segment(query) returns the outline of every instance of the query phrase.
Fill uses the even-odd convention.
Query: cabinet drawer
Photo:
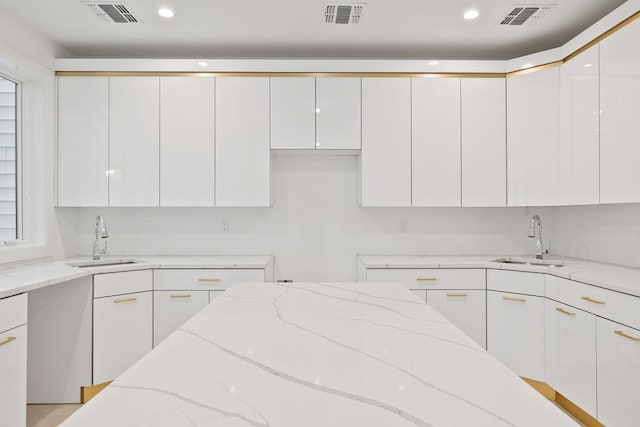
[[[184,292],[168,291],[155,291],[153,304],[154,308],[154,347],[156,346],[208,304],[209,300],[209,291],[204,290],[200,291],[188,291]]]
[[[234,283],[245,282],[264,282],[264,269],[259,269],[162,269],[154,271],[154,290],[225,290]]]
[[[27,375],[27,325],[23,325],[0,334],[0,408],[1,418],[0,425],[5,426],[26,426]]]
[[[23,325],[27,323],[27,293],[15,296],[14,296],[0,300],[0,332],[1,332]]]
[[[431,306],[476,342],[484,348],[486,348],[486,290],[466,290],[462,292],[455,292],[443,290],[427,290],[427,304]]]
[[[492,290],[540,296],[545,296],[545,274],[511,271],[493,270],[487,270],[487,289]]]
[[[423,302],[426,302],[427,298],[427,290],[423,289],[414,289],[410,290]]]
[[[98,274],[94,276],[94,298],[125,294],[129,293],[151,291],[153,286],[152,283],[153,275],[151,270],[139,270],[137,271],[132,271],[113,273]]]
[[[485,289],[485,269],[367,269],[366,280],[370,282],[399,282],[404,284],[411,289]]]
[[[546,294],[547,298],[553,299],[608,319],[636,328],[640,329],[640,298],[601,288],[553,276],[547,276]]]

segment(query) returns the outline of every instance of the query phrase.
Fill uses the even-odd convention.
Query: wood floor
[[[83,405],[78,404],[53,404],[49,405],[27,405],[27,427],[56,427]]]

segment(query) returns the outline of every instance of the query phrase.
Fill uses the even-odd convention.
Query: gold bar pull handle
[[[559,307],[555,310],[566,315],[573,316],[577,315],[576,314],[575,312],[570,312]]]
[[[636,337],[629,335],[624,332],[620,330],[617,330],[613,332],[618,335],[636,342],[640,342],[640,337]]]
[[[603,305],[606,303],[603,301],[594,299],[590,297],[586,296],[582,296],[581,299],[595,304]]]
[[[177,299],[191,298],[191,294],[174,294],[170,295],[170,298]]]
[[[197,278],[198,282],[218,282],[221,280],[218,278]]]
[[[2,346],[10,343],[11,342],[15,341],[17,338],[18,337],[10,336],[8,338],[1,342],[0,341],[0,346]]]
[[[426,281],[433,282],[437,281],[437,278],[433,277],[420,277],[416,278],[416,281]]]
[[[136,301],[138,299],[135,297],[129,297],[131,298],[126,298],[116,299],[115,298],[114,303],[123,303]]]
[[[446,293],[447,297],[466,297],[469,295],[466,293]]]
[[[503,296],[503,300],[509,301],[520,302],[524,302],[527,300],[524,298],[518,298],[506,296]]]

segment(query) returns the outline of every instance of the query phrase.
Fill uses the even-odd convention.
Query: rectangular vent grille
[[[323,11],[324,22],[330,24],[358,24],[361,20],[367,3],[340,3],[342,4],[325,3]]]
[[[102,2],[100,3],[85,3],[91,10],[94,15],[106,22],[117,23],[137,23],[141,22],[129,8],[122,2],[114,3]]]
[[[536,6],[524,5],[517,5],[510,9],[500,21],[500,25],[517,26],[521,26],[526,23],[528,24],[537,22],[549,11],[556,5],[540,5]]]

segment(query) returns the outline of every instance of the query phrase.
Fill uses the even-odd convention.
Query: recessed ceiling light
[[[158,10],[158,14],[163,17],[167,18],[171,18],[174,17],[174,11],[168,8],[161,8],[159,9]]]
[[[439,65],[439,61],[435,60],[431,60],[433,61],[429,61],[428,64],[430,66],[435,66]]]
[[[203,61],[199,61],[198,63],[197,61],[197,65],[201,67],[207,67],[209,64],[207,62]]]
[[[480,14],[478,10],[474,9],[470,9],[464,12],[464,19],[468,20],[472,20],[477,18],[479,15]]]

